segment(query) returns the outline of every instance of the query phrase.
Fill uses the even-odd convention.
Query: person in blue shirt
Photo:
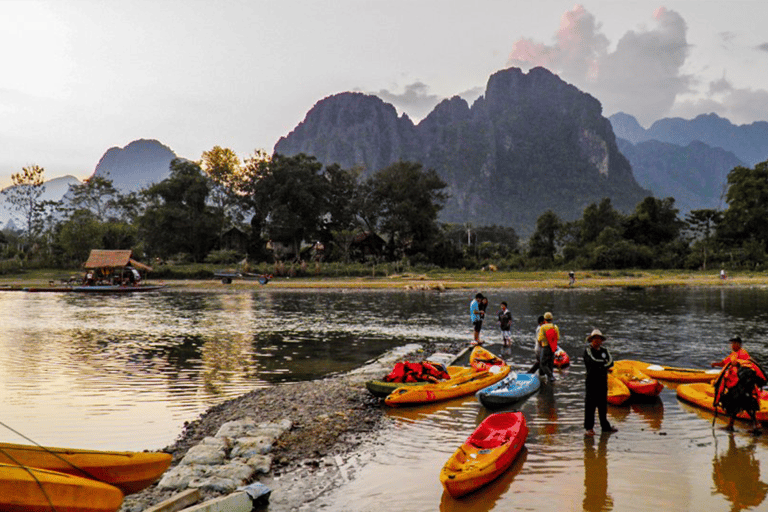
[[[482,340],[480,338],[480,332],[482,328],[484,313],[480,306],[484,299],[484,296],[478,292],[470,304],[470,319],[473,325],[474,333],[473,345],[477,345],[482,344]]]

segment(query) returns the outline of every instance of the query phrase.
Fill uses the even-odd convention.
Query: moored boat
[[[678,398],[686,402],[712,412],[715,412],[714,400],[715,396],[715,389],[712,384],[699,382],[697,383],[687,383],[679,385],[676,390]],[[755,416],[759,422],[768,422],[768,399],[763,392],[758,399],[759,408]],[[751,420],[747,411],[742,411],[736,416],[741,419]],[[717,413],[724,416],[727,416],[724,410],[718,406]]]
[[[119,509],[123,500],[123,495],[119,488],[95,480],[43,469],[9,464],[0,464],[0,509],[4,512],[113,512]]]
[[[522,449],[528,434],[528,429],[525,418],[521,412],[511,412],[493,414],[487,417],[447,461],[441,471],[440,480],[446,491],[455,499],[479,488],[497,478],[510,467]]]
[[[497,383],[478,391],[476,395],[479,400],[486,408],[501,407],[513,404],[521,401],[536,393],[540,387],[540,380],[537,374],[519,374],[511,372],[509,375]]]
[[[639,361],[625,360],[625,362],[634,366],[643,373],[652,378],[673,382],[689,383],[698,382],[712,382],[719,376],[720,369],[703,369],[685,368],[646,363]]]
[[[608,395],[607,400],[610,405],[621,405],[629,399],[631,395],[629,388],[620,380],[612,374],[610,372],[607,377],[608,381]]]
[[[480,346],[475,346],[472,350],[469,357],[469,362],[470,366],[478,370],[486,370],[495,365],[504,365],[505,363],[503,359],[497,356],[488,350]]]
[[[663,389],[663,385],[657,380],[648,376],[628,361],[621,360],[615,361],[614,365],[610,370],[614,376],[623,382],[632,393],[650,397],[655,397],[659,395]]]
[[[118,487],[125,495],[138,492],[158,480],[171,463],[171,454],[159,452],[131,452],[88,450],[64,448],[42,447],[31,445],[0,443],[0,463],[32,467],[69,474],[103,482]]]

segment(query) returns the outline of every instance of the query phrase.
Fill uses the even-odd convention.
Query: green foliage
[[[12,186],[2,191],[6,199],[11,204],[22,214],[23,228],[28,240],[32,240],[38,233],[43,212],[40,198],[45,189],[44,168],[35,165],[22,168],[21,172],[11,175]]]
[[[213,250],[206,256],[204,261],[207,263],[222,264],[229,264],[236,263],[240,261],[244,258],[244,255],[236,251],[232,250]]]

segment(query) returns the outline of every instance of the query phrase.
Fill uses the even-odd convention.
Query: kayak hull
[[[119,509],[123,500],[123,494],[118,488],[98,481],[57,472],[14,465],[0,464],[0,510],[7,512],[49,512],[53,510],[60,512],[113,512]]]
[[[6,443],[0,443],[0,464],[21,465],[78,476],[106,483],[117,487],[125,494],[135,493],[147,487],[159,479],[171,463],[171,454],[156,452],[124,452],[70,449]]]
[[[441,470],[440,480],[445,490],[454,498],[459,498],[487,484],[497,478],[510,467],[522,449],[528,434],[528,429],[525,418],[521,412],[510,412],[489,415],[448,460]]]
[[[537,374],[516,374],[510,373],[509,375],[497,383],[478,391],[476,395],[481,404],[488,408],[492,408],[501,407],[514,404],[527,398],[537,392],[540,387],[540,380]]]
[[[390,406],[410,405],[437,402],[472,394],[501,380],[509,374],[511,368],[507,365],[493,365],[489,370],[477,371],[470,374],[455,378],[443,383],[429,384],[421,386],[399,387],[385,398],[385,403]]]
[[[631,397],[631,393],[628,387],[620,380],[610,373],[607,375],[608,383],[608,395],[607,400],[610,405],[622,405]]]
[[[712,369],[697,369],[673,367],[647,363],[639,361],[632,361],[628,360],[624,362],[632,365],[643,373],[652,378],[667,381],[684,383],[707,382],[712,382],[718,377],[720,370]]]

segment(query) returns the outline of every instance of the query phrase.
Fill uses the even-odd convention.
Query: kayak
[[[48,470],[0,463],[0,509],[4,512],[49,512],[54,510],[58,512],[113,512],[119,509],[123,500],[123,494],[118,488],[98,481]]]
[[[495,413],[487,417],[447,461],[441,471],[440,480],[445,489],[452,497],[457,498],[475,490],[492,481],[509,468],[523,447],[528,434],[528,429],[524,415],[520,412]]]
[[[166,453],[152,452],[127,452],[83,450],[64,448],[56,448],[6,443],[0,443],[0,463],[5,464],[26,466],[64,473],[110,484],[118,488],[125,494],[135,493],[147,487],[158,480],[171,463],[171,455]]]
[[[612,374],[610,372],[607,377],[608,381],[608,396],[607,400],[610,405],[621,405],[629,399],[631,395],[629,388],[620,380]]]
[[[503,365],[505,364],[504,360],[481,346],[475,346],[470,354],[469,360],[470,366],[478,370],[486,370],[495,365]]]
[[[391,382],[383,380],[371,380],[366,382],[366,388],[375,396],[381,398],[385,397],[399,387],[416,386],[424,385],[430,383],[429,381],[409,382]],[[476,372],[473,368],[458,366],[448,366],[447,371],[452,378]],[[449,380],[440,382],[449,382]]]
[[[521,401],[535,393],[540,388],[540,380],[537,374],[518,374],[511,372],[509,375],[497,383],[478,391],[476,395],[481,404],[488,408],[499,407],[509,405]]]
[[[625,362],[634,366],[648,376],[652,378],[674,382],[690,383],[697,382],[712,382],[717,378],[721,370],[719,369],[700,369],[684,368],[651,364],[639,361],[634,361],[626,360]]]
[[[691,404],[715,413],[714,401],[715,391],[714,386],[708,383],[688,383],[677,386],[677,397],[682,400]],[[763,395],[758,398],[759,408],[756,414],[757,420],[761,422],[768,422],[768,400]],[[752,420],[746,411],[742,411],[736,417],[748,420]],[[718,406],[717,413],[726,417],[728,416],[723,409]]]
[[[427,403],[446,400],[472,394],[501,380],[510,373],[510,367],[506,365],[493,365],[488,370],[476,371],[470,374],[460,376],[444,382],[417,386],[405,386],[399,387],[385,398],[385,404],[392,406]]]
[[[566,352],[562,348],[558,347],[554,354],[554,366],[561,369],[570,366],[570,358]]]
[[[613,368],[610,370],[614,376],[620,380],[627,386],[631,393],[652,397],[657,397],[661,392],[664,386],[658,380],[651,378],[628,361],[621,360],[615,362]]]

